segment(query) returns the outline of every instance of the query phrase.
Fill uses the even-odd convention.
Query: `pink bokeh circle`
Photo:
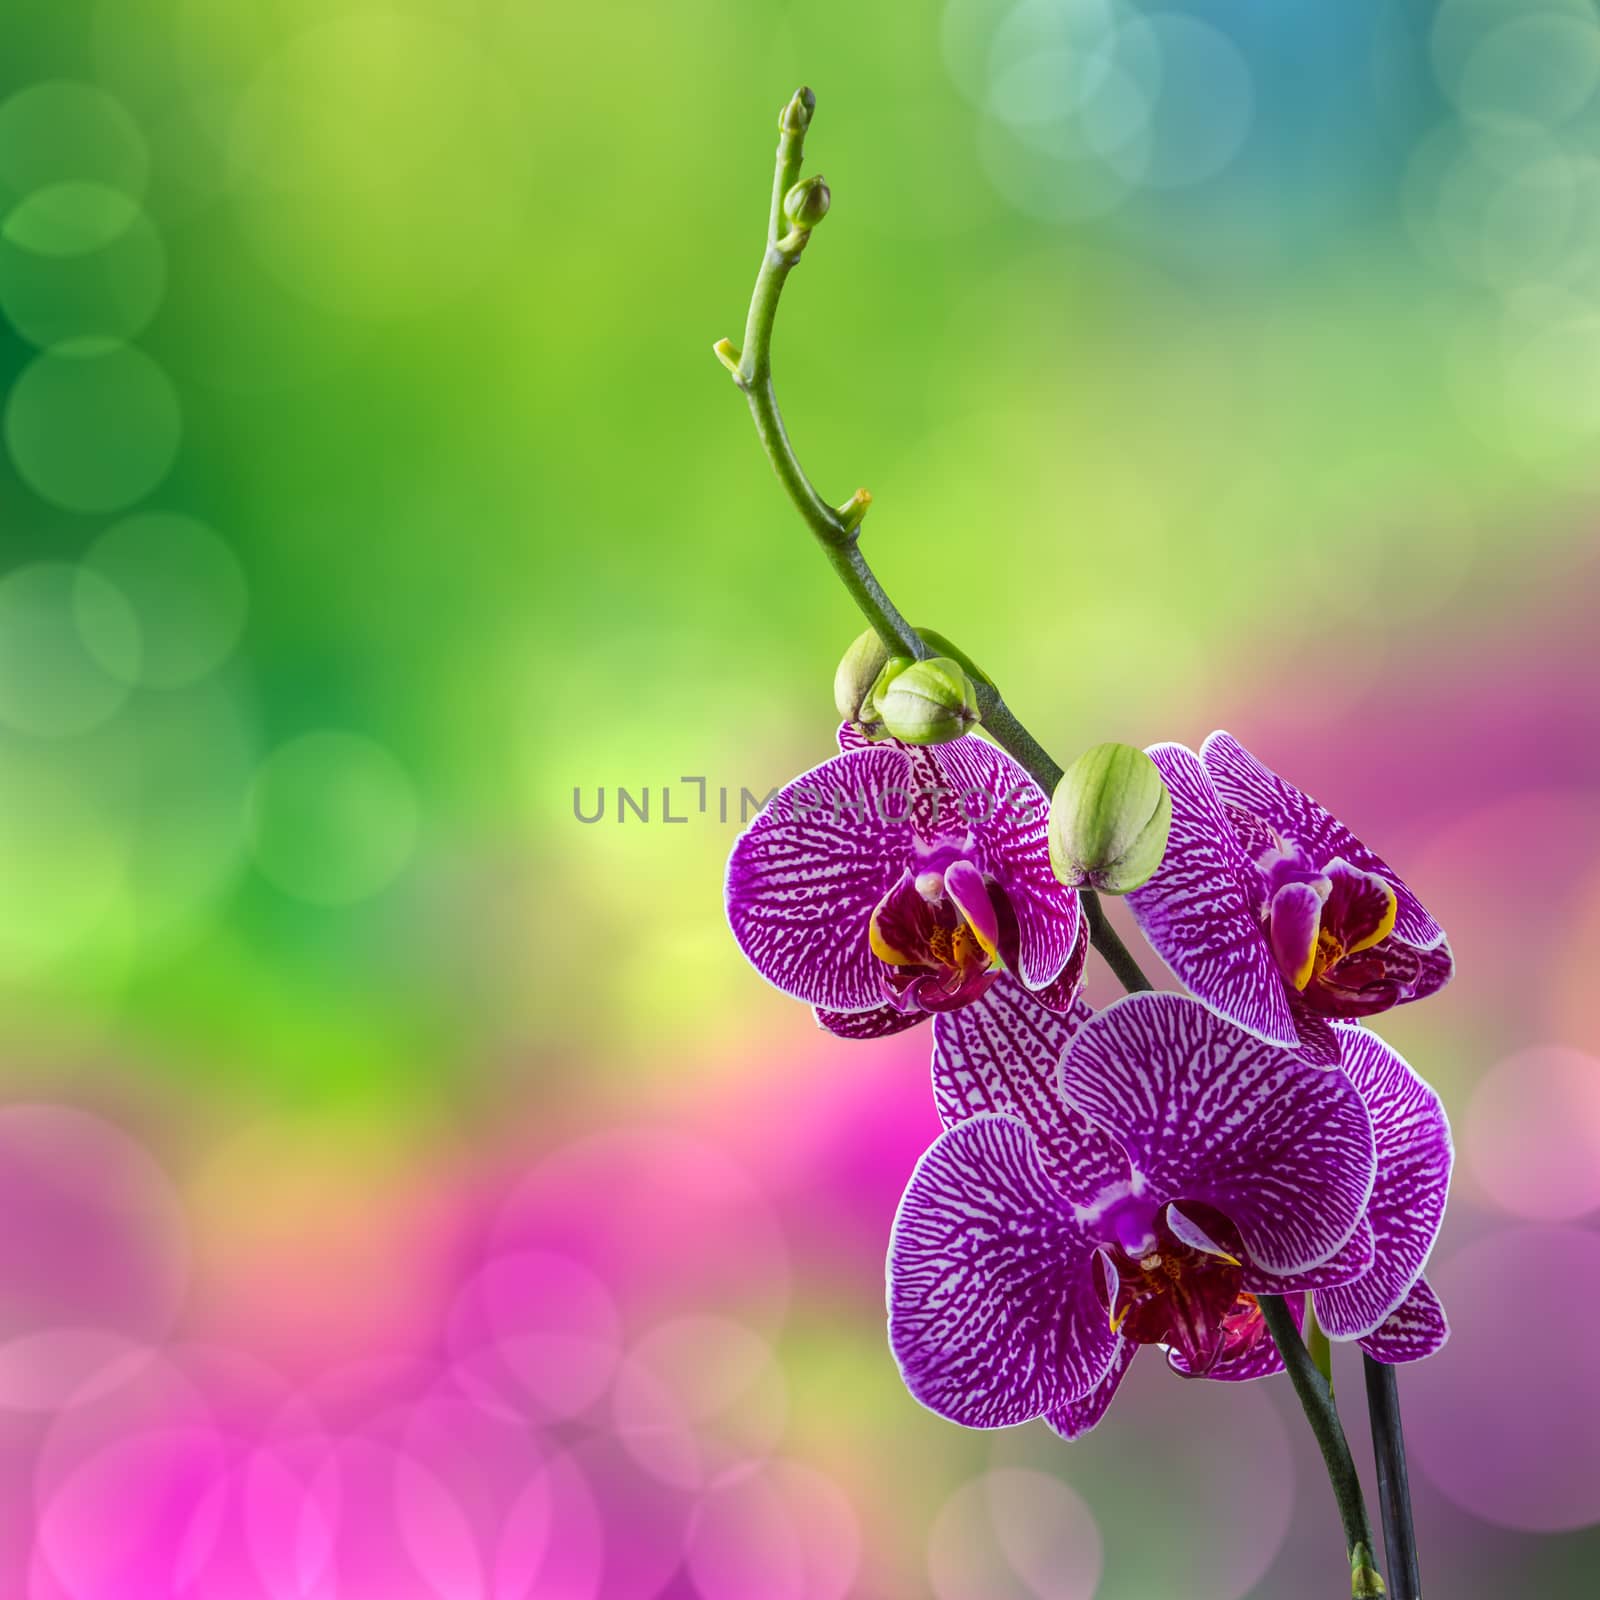
[[[1023,1468],[995,1468],[961,1486],[945,1501],[930,1529],[927,1563],[930,1584],[937,1600],[1093,1600],[1104,1563],[1102,1540],[1093,1515],[1077,1493],[1057,1477]]]
[[[109,1441],[67,1473],[43,1503],[39,1515],[36,1550],[62,1590],[74,1600],[110,1600],[114,1597],[176,1593],[185,1574],[206,1559],[218,1530],[210,1511],[214,1487],[226,1473],[226,1450],[213,1429],[177,1426],[138,1433]]]
[[[697,1591],[706,1600],[843,1600],[851,1591],[860,1562],[861,1532],[854,1508],[838,1484],[817,1469],[795,1460],[769,1460],[727,1477],[701,1500],[686,1537],[686,1564]]]
[[[688,1315],[659,1324],[635,1343],[618,1373],[612,1404],[616,1434],[641,1468],[664,1482],[692,1490],[714,1483],[724,1472],[770,1453],[779,1444],[787,1418],[787,1387],[771,1346],[759,1333],[727,1318]]]
[[[1043,1424],[999,1431],[989,1449],[993,1468],[1026,1467],[1067,1483],[1087,1505],[1099,1530],[1106,1558],[1095,1600],[1149,1600],[1152,1595],[1203,1595],[1208,1600],[1241,1600],[1259,1585],[1287,1539],[1296,1496],[1295,1460],[1286,1427],[1266,1383],[1229,1383],[1180,1377],[1168,1369],[1158,1350],[1146,1350],[1135,1360],[1100,1427],[1069,1446]],[[1160,1538],[1151,1538],[1151,1507],[1160,1507]]]
[[[1463,1248],[1428,1273],[1451,1319],[1452,1340],[1438,1356],[1407,1368],[1405,1390],[1407,1434],[1419,1470],[1451,1501],[1489,1522],[1526,1531],[1553,1532],[1583,1528],[1600,1521],[1600,1368],[1585,1338],[1593,1287],[1600,1279],[1600,1234],[1570,1225],[1503,1228]]]
[[[1600,1208],[1600,1060],[1580,1051],[1557,1046],[1536,1046],[1518,1052],[1494,1066],[1474,1088],[1463,1124],[1463,1150],[1473,1176],[1495,1202],[1513,1215],[1535,1221],[1570,1221]]]
[[[0,1407],[51,1412],[82,1398],[133,1343],[157,1341],[171,1330],[182,1301],[189,1263],[183,1209],[173,1185],[147,1151],[125,1132],[97,1115],[59,1104],[25,1104],[0,1107],[0,1330]]]
[[[688,1311],[727,1312],[763,1331],[775,1331],[787,1309],[791,1278],[787,1245],[771,1201],[754,1178],[717,1147],[671,1130],[643,1128],[597,1133],[543,1157],[505,1201],[492,1232],[494,1256],[542,1251],[581,1265],[608,1287],[629,1324],[636,1326]]]
[[[521,1250],[498,1256],[485,1263],[459,1291],[449,1313],[447,1340],[459,1384],[489,1409],[544,1419],[568,1418],[582,1413],[605,1396],[620,1360],[623,1334],[620,1314],[606,1283],[581,1263],[547,1250]]]

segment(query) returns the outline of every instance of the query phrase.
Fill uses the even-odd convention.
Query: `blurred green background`
[[[778,388],[803,460],[824,493],[874,492],[865,542],[909,613],[957,638],[1005,686],[1011,704],[1063,760],[1103,738],[1196,742],[1225,725],[1343,814],[1385,852],[1450,925],[1462,976],[1384,1031],[1435,1081],[1465,1131],[1441,1282],[1457,1341],[1408,1384],[1429,1586],[1495,1592],[1589,1593],[1599,1548],[1600,1452],[1561,1424],[1596,1381],[1563,1348],[1597,1300],[1576,1264],[1540,1372],[1525,1370],[1529,1327],[1551,1314],[1547,1261],[1587,1263],[1600,1194],[1594,448],[1600,434],[1600,21],[1587,0],[949,0],[944,7],[527,0],[11,0],[0,20],[0,1180],[17,1184],[0,1246],[0,1464],[17,1494],[0,1525],[8,1593],[74,1599],[425,1596],[1289,1597],[1337,1577],[1325,1490],[1274,1384],[1224,1396],[1158,1373],[1070,1451],[1042,1431],[964,1436],[921,1413],[882,1343],[881,1257],[896,1197],[933,1124],[924,1039],[859,1050],[828,1039],[741,964],[720,912],[739,808],[828,753],[830,676],[859,624],[773,482],[727,374],[710,357],[739,331],[762,245],[777,110],[800,81],[834,207],[786,293],[777,339]],[[440,1394],[493,1395],[474,1415],[505,1431],[503,1498],[538,1492],[552,1511],[507,1578],[508,1509],[451,1465],[470,1428],[403,1433],[464,1535],[392,1570],[344,1545],[323,1589],[242,1556],[173,1565],[213,1481],[167,1463],[160,1513],[129,1509],[128,1553],[92,1559],[84,1474],[198,1390],[227,1423],[216,1483],[308,1407],[341,1470]],[[440,1525],[351,1490],[334,1542]],[[156,1364],[100,1385],[109,1350]]]

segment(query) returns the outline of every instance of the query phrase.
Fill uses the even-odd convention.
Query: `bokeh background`
[[[1340,1593],[1340,1550],[1325,1483],[1281,1381],[1234,1391],[1143,1369],[1092,1440],[961,1433],[911,1403],[883,1346],[881,1260],[895,1200],[933,1126],[923,1034],[864,1048],[833,1041],[743,966],[721,920],[721,872],[742,804],[829,752],[831,666],[860,625],[780,496],[710,343],[738,331],[762,244],[776,112],[799,81],[818,91],[812,150],[835,207],[790,287],[777,340],[780,389],[807,467],[832,497],[872,488],[867,546],[905,609],[963,642],[1055,753],[1231,729],[1378,843],[1450,927],[1459,979],[1382,1030],[1442,1089],[1461,1150],[1452,1212],[1433,1267],[1456,1337],[1402,1381],[1429,1592],[1592,1596],[1600,1556],[1600,1072],[1596,505],[1600,432],[1600,22],[1589,0],[950,0],[943,6],[683,0],[7,0],[0,53],[0,1593],[29,1600],[1166,1600]],[[1364,1453],[1359,1369],[1344,1351],[1336,1376]]]

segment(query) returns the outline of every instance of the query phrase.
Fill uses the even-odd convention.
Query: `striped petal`
[[[1394,931],[1401,940],[1427,950],[1444,942],[1445,933],[1399,875],[1319,803],[1269,769],[1225,731],[1212,733],[1202,745],[1200,757],[1223,801],[1256,816],[1282,836],[1300,845],[1320,867],[1337,858],[1386,880],[1395,892],[1397,902]]]
[[[1090,1268],[1092,1244],[1051,1182],[1028,1129],[1010,1117],[982,1113],[945,1132],[920,1160],[896,1214],[888,1260],[889,1337],[907,1387],[918,1401],[948,1419],[969,1427],[1005,1427],[1042,1416],[1089,1392],[1104,1376],[1118,1343],[1093,1290]]]
[[[1437,1352],[1447,1341],[1450,1329],[1442,1306],[1425,1279],[1419,1279],[1401,1305],[1372,1333],[1359,1341],[1363,1350],[1375,1360],[1391,1365],[1420,1360]]]
[[[867,748],[834,756],[783,788],[736,841],[726,875],[726,908],[736,940],[757,971],[784,992],[826,1011],[853,1012],[879,1008],[884,999],[877,962],[869,947],[868,932],[874,908],[904,871],[912,852],[912,824],[906,813],[906,766],[899,751]]]
[[[1087,1434],[1102,1420],[1141,1346],[1119,1337],[1110,1367],[1099,1383],[1083,1397],[1067,1403],[1046,1415],[1044,1419],[1048,1426],[1065,1440],[1071,1442]]]
[[[1147,751],[1167,782],[1173,804],[1169,839],[1162,865],[1150,882],[1126,898],[1144,933],[1171,970],[1193,994],[1240,1027],[1271,1042],[1294,1048],[1300,1040],[1278,968],[1264,934],[1254,898],[1259,875],[1244,851],[1199,757],[1182,745],[1160,743]]]
[[[978,1003],[934,1018],[933,1095],[943,1124],[950,1128],[986,1111],[1011,1116],[1028,1128],[1055,1187],[1073,1205],[1086,1207],[1113,1185],[1126,1187],[1129,1175],[1127,1159],[1113,1141],[1064,1101],[1058,1079],[1060,1061],[1074,1034],[1094,1013],[1080,1000],[1066,1017],[1051,1012],[1009,976],[1002,976]]]
[[[888,1037],[923,1023],[929,1013],[916,1010],[906,1011],[892,1005],[883,1005],[871,1010],[852,1012],[834,1012],[814,1007],[814,1014],[820,1027],[840,1038],[858,1041]]]
[[[1368,1214],[1375,1236],[1375,1260],[1369,1271],[1345,1285],[1317,1290],[1314,1303],[1319,1321],[1332,1338],[1348,1340],[1370,1335],[1401,1305],[1421,1275],[1442,1225],[1453,1162],[1453,1147],[1448,1120],[1439,1097],[1394,1049],[1366,1028],[1342,1026],[1343,1071],[1365,1100],[1373,1126],[1377,1160],[1377,1176]]]
[[[1246,1292],[1256,1294],[1301,1295],[1305,1292],[1349,1283],[1370,1270],[1376,1258],[1375,1232],[1365,1216],[1347,1242],[1327,1261],[1306,1271],[1283,1275],[1268,1274],[1250,1267],[1246,1268],[1242,1287]]]
[[[1225,1022],[1195,999],[1163,992],[1125,996],[1082,1026],[1063,1060],[1062,1087],[1069,1101],[1122,1145],[1133,1167],[1135,1187],[1153,1202],[1195,1200],[1215,1207],[1237,1227],[1253,1265],[1274,1276],[1303,1272],[1331,1260],[1358,1229],[1371,1195],[1376,1167],[1372,1127],[1362,1097],[1342,1074],[1317,1069]]]

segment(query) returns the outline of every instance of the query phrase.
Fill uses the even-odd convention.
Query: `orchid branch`
[[[1375,1566],[1373,1535],[1359,1478],[1335,1405],[1330,1384],[1325,1380],[1302,1339],[1283,1296],[1263,1295],[1257,1301],[1323,1457],[1340,1515],[1351,1566],[1353,1600],[1365,1600],[1385,1594],[1385,1585]]]
[[[713,349],[746,396],[760,441],[782,486],[846,588],[887,649],[920,660],[930,656],[930,648],[889,598],[861,551],[859,533],[871,496],[861,488],[842,506],[834,507],[819,493],[799,462],[778,407],[772,371],[771,344],[781,293],[832,200],[820,176],[801,182],[805,139],[816,105],[811,89],[800,88],[782,111],[766,246],[752,296],[741,350],[724,338]],[[1344,1529],[1355,1600],[1384,1595],[1384,1584],[1373,1562],[1373,1537],[1359,1480],[1329,1386],[1316,1367],[1281,1297],[1263,1296],[1259,1303],[1325,1460]],[[1054,791],[1064,772],[1010,709],[993,684],[980,676],[974,681],[984,731],[1017,760],[1047,794]],[[1146,991],[1154,987],[1109,921],[1098,896],[1087,888],[1079,893],[1093,945],[1128,992]]]
[[[930,649],[889,598],[860,549],[859,530],[872,496],[861,488],[842,507],[834,507],[819,493],[799,462],[779,410],[772,372],[772,338],[780,296],[830,201],[821,178],[810,179],[811,221],[806,221],[804,186],[800,185],[805,136],[816,106],[813,91],[802,86],[785,107],[779,119],[779,140],[766,246],[751,299],[742,351],[723,338],[713,350],[746,396],[760,441],[784,490],[812,532],[840,580],[887,648],[918,660],[930,656]],[[975,681],[983,729],[1020,764],[1048,795],[1054,791],[1063,771],[1019,720],[991,682]],[[1154,987],[1109,921],[1096,893],[1085,889],[1079,893],[1093,945],[1128,992],[1147,991]]]

